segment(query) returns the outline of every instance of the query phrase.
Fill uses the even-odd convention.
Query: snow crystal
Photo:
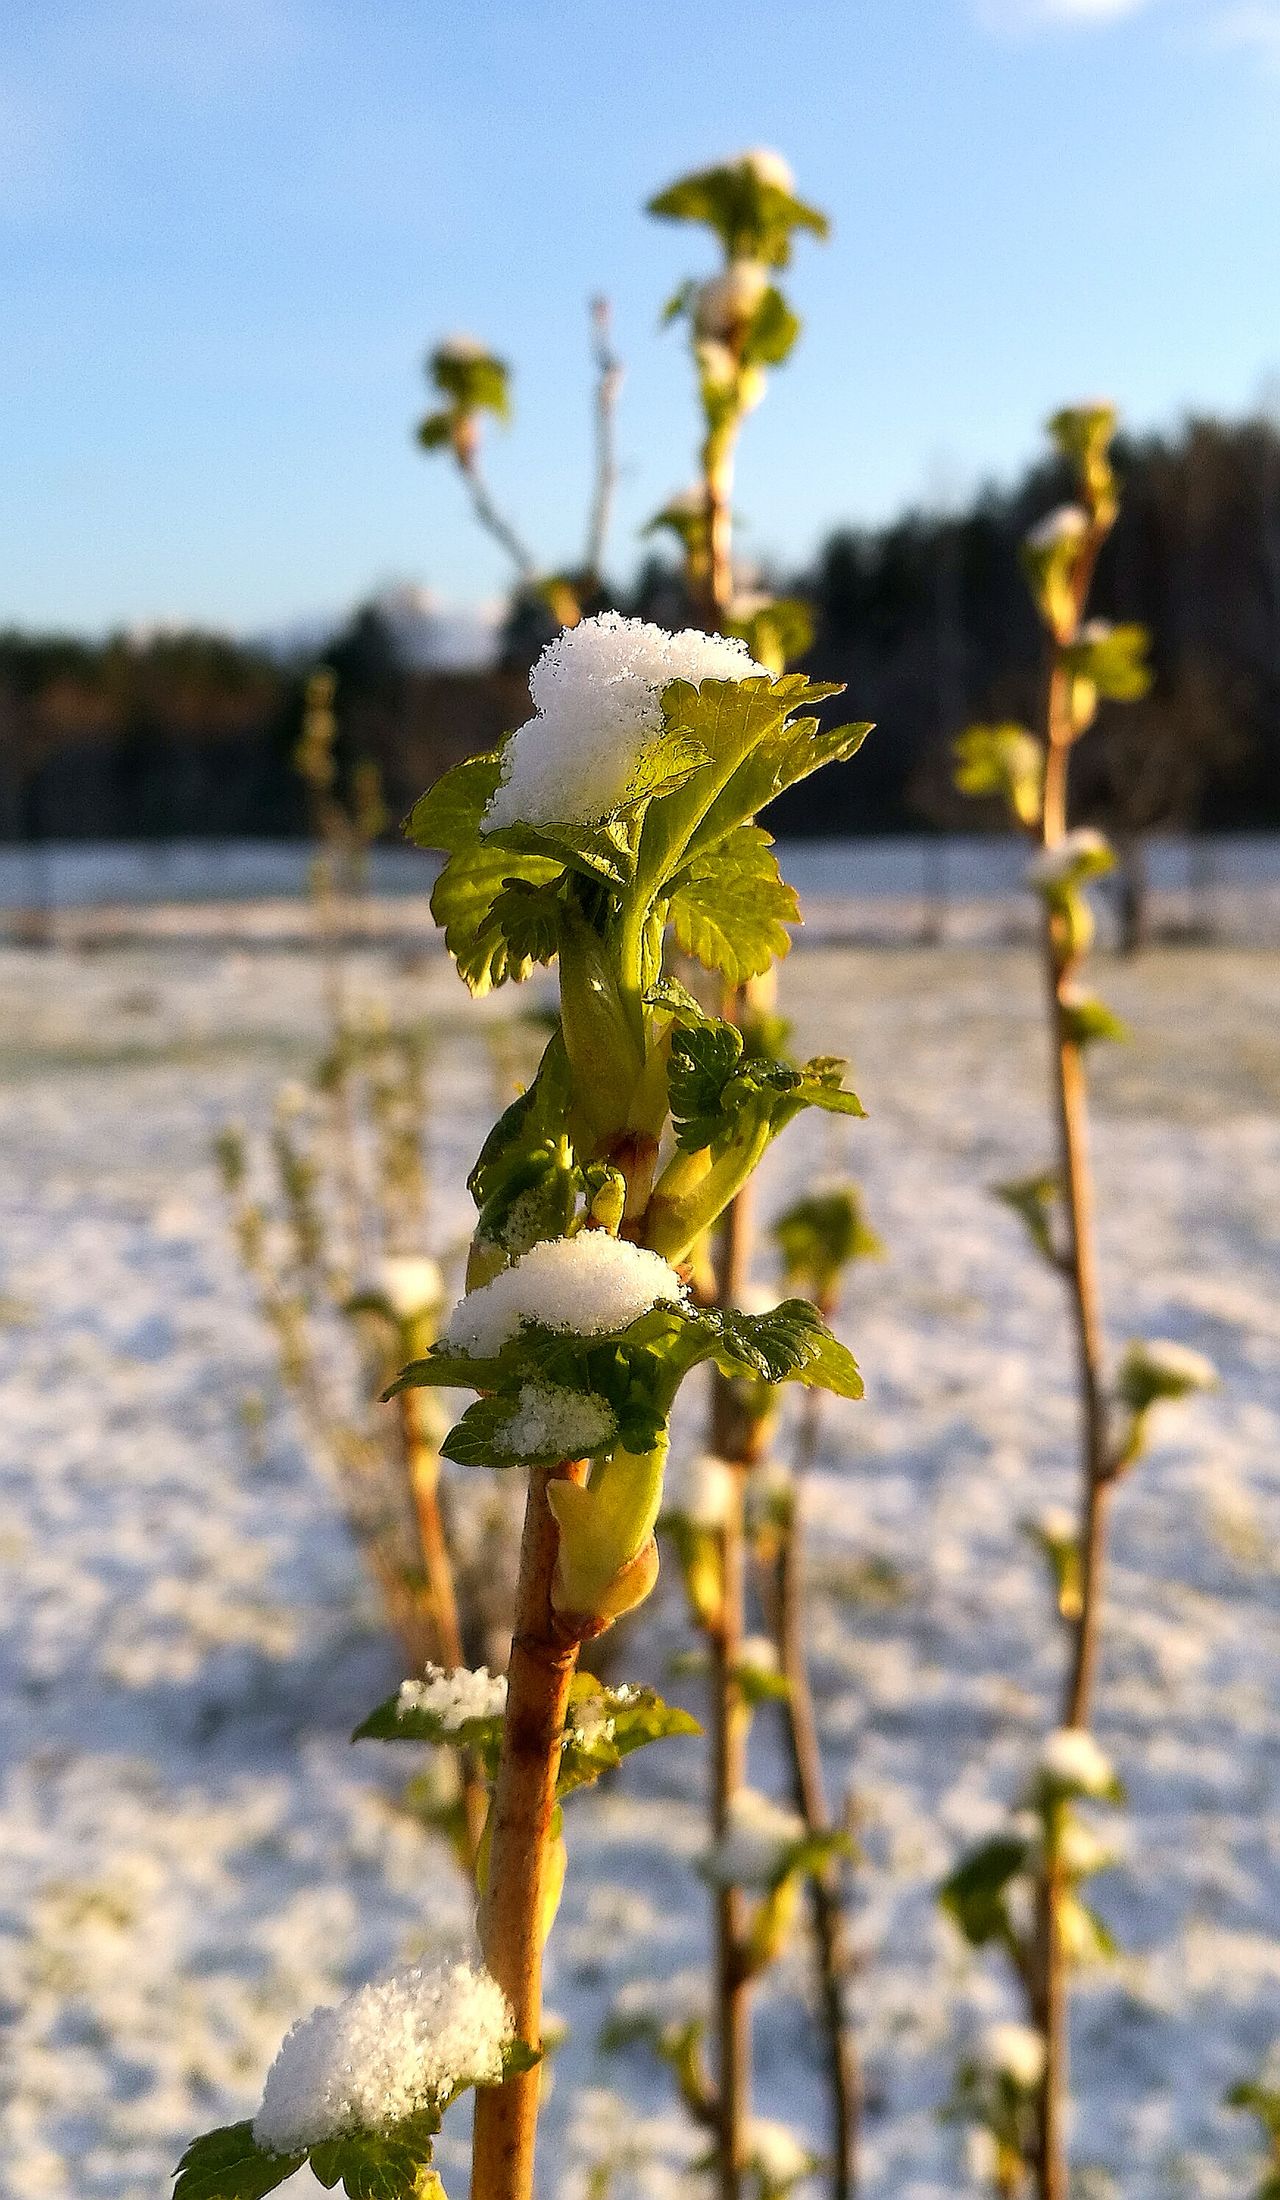
[[[989,2071],[1009,2079],[1019,2088],[1029,2092],[1041,2083],[1045,2067],[1045,2043],[1042,2033],[1032,2026],[1014,2021],[994,2022],[985,2029],[980,2044],[979,2059]]]
[[[703,1854],[703,1869],[707,1876],[720,1883],[765,1889],[776,1880],[788,1854],[805,1839],[806,1827],[798,1814],[755,1789],[743,1787],[732,1796],[725,1833]]]
[[[616,1418],[603,1401],[560,1385],[533,1383],[521,1387],[517,1409],[506,1424],[504,1441],[513,1456],[538,1455],[554,1450],[564,1459],[595,1456],[612,1445],[617,1435]]]
[[[778,1649],[773,1640],[763,1635],[753,1635],[745,1638],[741,1645],[739,1665],[764,1674],[776,1674],[779,1669]]]
[[[1037,1525],[1042,1536],[1049,1544],[1061,1544],[1073,1542],[1078,1534],[1078,1521],[1066,1506],[1048,1506],[1039,1515]]]
[[[783,155],[766,146],[746,149],[729,165],[749,170],[762,183],[769,184],[789,194],[794,194],[796,180],[792,168]]]
[[[380,1293],[398,1319],[405,1321],[439,1304],[443,1296],[443,1280],[438,1265],[430,1257],[406,1256],[385,1256],[380,1264],[378,1278]]]
[[[646,622],[607,611],[562,632],[542,651],[529,680],[536,714],[510,737],[504,749],[503,776],[483,818],[486,831],[522,823],[537,825],[601,820],[624,802],[644,751],[663,727],[661,693],[673,680],[743,679],[764,674],[741,641],[689,629],[673,634]]]
[[[1050,887],[1058,885],[1070,878],[1080,864],[1091,862],[1096,858],[1110,858],[1112,851],[1105,835],[1093,828],[1083,827],[1066,832],[1052,846],[1042,849],[1027,868],[1028,884],[1039,887]]]
[[[1111,1763],[1091,1734],[1082,1729],[1063,1727],[1048,1735],[1040,1754],[1039,1769],[1052,1782],[1092,1795],[1104,1794],[1116,1777]]]
[[[423,1679],[407,1679],[400,1687],[397,1702],[397,1715],[420,1711],[434,1715],[447,1731],[455,1731],[468,1721],[499,1716],[505,1709],[508,1684],[504,1675],[491,1675],[484,1665],[473,1671],[462,1667],[451,1671],[428,1664]]]
[[[259,2145],[275,2153],[290,2153],[351,2131],[384,2131],[463,2086],[498,2082],[502,2074],[503,2054],[514,2038],[513,2014],[502,1990],[486,1972],[461,1963],[431,1969],[415,1966],[359,1989],[334,2006],[318,2008],[291,2028],[270,2070],[252,2132]]]
[[[586,1337],[619,1332],[659,1302],[680,1303],[684,1291],[677,1273],[657,1254],[596,1230],[587,1230],[574,1237],[544,1240],[487,1284],[463,1298],[454,1309],[445,1332],[446,1343],[470,1357],[495,1356],[526,1322]]]
[[[1028,531],[1025,539],[1028,547],[1037,552],[1050,552],[1064,542],[1080,539],[1088,531],[1089,523],[1088,516],[1082,507],[1076,504],[1066,504],[1051,511]]]
[[[751,320],[761,304],[769,287],[769,273],[757,260],[733,260],[724,270],[698,287],[694,305],[695,328],[699,336],[724,339]]]

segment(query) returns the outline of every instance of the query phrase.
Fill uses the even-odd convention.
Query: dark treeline
[[[1156,680],[1147,702],[1104,714],[1081,748],[1078,810],[1126,837],[1157,827],[1280,828],[1280,432],[1267,422],[1192,422],[1176,435],[1129,442],[1118,453],[1125,489],[1122,518],[1104,554],[1094,597],[1100,614],[1150,627]],[[1028,525],[1067,494],[1067,481],[1046,465],[956,515],[911,514],[886,529],[838,531],[823,545],[812,571],[781,583],[813,605],[816,641],[803,669],[848,683],[848,705],[879,727],[853,772],[834,771],[790,794],[775,814],[778,829],[795,835],[902,831],[982,822],[950,789],[950,737],[971,719],[1025,716],[1040,678],[1038,628],[1021,582],[1016,548]],[[0,838],[290,837],[305,830],[304,803],[291,765],[304,672],[221,637],[194,634],[102,643],[0,634]],[[336,670],[343,747],[378,759],[394,815],[452,760],[492,744],[527,712],[524,671],[543,634],[528,606],[512,611],[501,668],[489,674],[434,673],[405,669],[377,612],[362,611],[325,655]],[[676,575],[651,561],[619,605],[674,625],[688,618]]]

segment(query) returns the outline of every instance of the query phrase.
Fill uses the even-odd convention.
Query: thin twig
[[[820,1394],[814,1389],[804,1394],[790,1500],[780,1526],[776,1574],[776,1620],[780,1668],[788,1689],[783,1705],[783,1724],[792,1777],[793,1802],[811,1835],[822,1835],[832,1830],[825,1792],[819,1737],[804,1638],[804,1576],[803,1489],[816,1449],[820,1410]],[[808,1879],[808,1897],[830,2111],[831,2200],[851,2200],[857,2188],[857,2144],[862,2102],[861,2076],[856,2043],[846,2008],[846,1982],[851,1970],[838,1865],[833,1860]]]
[[[611,345],[612,315],[610,301],[602,295],[592,299],[590,308],[593,359],[596,372],[594,424],[595,436],[594,490],[590,507],[584,557],[583,594],[589,598],[599,592],[618,473],[615,445],[616,406],[625,372]]]
[[[528,587],[538,579],[536,562],[519,534],[494,503],[480,468],[478,453],[473,447],[468,446],[458,452],[458,462],[478,522],[499,544],[516,569],[520,582]]]

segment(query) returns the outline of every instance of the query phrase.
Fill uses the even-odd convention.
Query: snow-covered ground
[[[304,1068],[321,1032],[316,975],[299,956],[154,949],[121,955],[0,955],[0,1346],[3,1393],[0,1957],[5,2200],[154,2200],[187,2136],[251,2108],[281,2032],[319,1998],[466,1930],[468,1903],[447,1857],[398,1806],[408,1754],[345,1737],[399,1673],[333,1506],[283,1408],[255,1431],[245,1402],[274,1394],[270,1350],[228,1246],[207,1143],[227,1115],[264,1120],[276,1082]],[[850,1052],[870,1121],[796,1125],[774,1155],[761,1196],[766,1214],[821,1166],[852,1163],[889,1256],[854,1277],[844,1321],[869,1378],[866,1404],[832,1409],[813,1499],[815,1662],[833,1790],[853,1789],[866,1849],[856,1882],[869,2200],[937,2200],[973,2189],[959,2133],[938,2121],[957,2051],[1005,2001],[999,1972],[964,1955],[932,1904],[937,1879],[1012,1797],[1055,1694],[1060,1653],[1022,1518],[1071,1492],[1071,1409],[1061,1294],[984,1185],[1033,1168],[1047,1154],[1036,971],[1019,950],[843,953],[808,948],[783,973],[801,1044]],[[1078,1990],[1076,2160],[1098,2166],[1089,2193],[1224,2200],[1248,2189],[1249,2131],[1219,2100],[1280,2030],[1280,959],[1186,949],[1101,973],[1135,1040],[1096,1058],[1101,1239],[1112,1335],[1167,1334],[1211,1353],[1225,1383],[1174,1418],[1119,1498],[1098,1731],[1130,1784],[1125,1860],[1096,1889],[1127,1954]],[[600,2062],[593,2035],[616,1987],[648,1971],[669,1982],[696,1957],[707,1905],[689,1861],[699,1843],[699,1745],[670,1742],[570,1809],[570,1885],[553,1946],[551,1999],[572,2025],[548,2116],[548,2200],[582,2200],[581,2152],[616,2134],[678,2157],[688,2137],[643,2061]],[[438,1242],[466,1226],[462,1178],[491,1104],[491,1060],[475,1037],[483,1018],[437,959],[375,979],[436,1018]],[[758,2027],[761,2110],[814,2130],[821,2110],[796,1961],[774,1978]],[[682,1626],[674,1598],[626,1647],[626,1672],[656,1677]],[[774,1774],[768,1709],[757,1718],[756,1777]],[[667,2172],[616,2191],[671,2192]]]

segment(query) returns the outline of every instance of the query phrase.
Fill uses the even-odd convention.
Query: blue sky
[[[953,497],[1025,460],[1046,410],[1072,395],[1113,394],[1137,426],[1169,423],[1190,406],[1240,414],[1280,375],[1280,0],[668,0],[11,0],[0,16],[0,255],[8,326],[0,360],[5,515],[0,540],[0,621],[88,628],[169,618],[255,629],[351,601],[392,577],[420,578],[451,602],[489,597],[505,580],[499,558],[474,534],[450,471],[417,455],[408,432],[424,401],[419,362],[432,335],[462,327],[489,340],[516,365],[517,422],[492,449],[493,482],[549,564],[571,558],[581,537],[588,453],[585,299],[607,289],[629,369],[619,425],[624,469],[613,564],[631,567],[639,523],[689,477],[696,432],[687,363],[656,314],[680,277],[710,265],[709,240],[644,218],[643,198],[682,169],[754,143],[778,145],[836,225],[828,246],[801,245],[790,286],[806,335],[746,432],[739,481],[747,548],[799,561],[833,521],[879,519],[914,501]]]

